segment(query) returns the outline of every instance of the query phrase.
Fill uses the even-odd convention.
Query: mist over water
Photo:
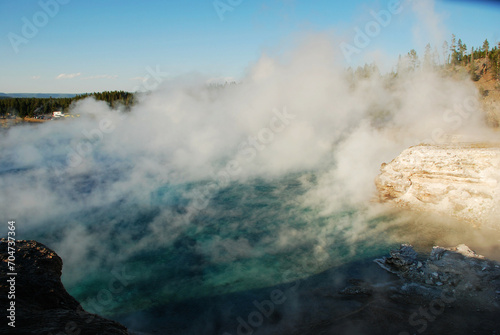
[[[438,232],[433,219],[416,219],[389,209],[372,201],[376,195],[374,180],[382,163],[390,161],[404,149],[422,142],[435,143],[456,136],[468,140],[487,140],[492,136],[485,126],[477,101],[478,93],[470,82],[441,76],[430,70],[409,71],[394,78],[374,72],[363,75],[348,72],[341,68],[336,44],[326,35],[310,35],[297,48],[279,57],[263,56],[252,66],[240,84],[217,89],[206,86],[207,77],[191,75],[162,83],[156,90],[144,94],[130,112],[111,110],[103,103],[88,99],[75,105],[72,111],[83,116],[79,119],[12,128],[0,135],[0,211],[4,220],[17,220],[20,239],[36,239],[54,249],[64,259],[63,280],[69,291],[87,308],[93,308],[86,301],[97,296],[112,276],[111,269],[126,270],[131,277],[125,293],[114,296],[112,301],[92,311],[111,316],[190,299],[271,286],[306,277],[345,263],[378,255],[401,242],[429,243],[456,241]],[[475,238],[464,233],[462,243]]]

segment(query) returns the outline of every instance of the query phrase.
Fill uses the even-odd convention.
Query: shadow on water
[[[125,325],[130,329],[151,334],[212,334],[216,335],[251,334],[293,334],[293,331],[298,331],[304,326],[339,318],[361,309],[366,302],[343,298],[338,292],[348,285],[350,279],[357,278],[374,284],[387,283],[398,278],[380,269],[371,258],[334,268],[312,276],[269,287],[191,300],[158,306],[129,314],[117,316],[113,318]]]
[[[437,312],[437,300],[412,293],[401,295],[402,279],[383,270],[370,257],[343,265],[303,279],[269,287],[163,305],[125,315],[116,316],[113,318],[128,327],[132,334],[235,335],[268,335],[272,334],[303,335],[332,334],[395,334],[400,335],[415,334],[496,334],[500,328],[498,317],[498,307],[492,308],[483,301],[451,303],[443,304]],[[353,285],[370,287],[370,291],[351,294],[339,293],[344,289]]]
[[[378,268],[373,259],[387,254],[390,248],[405,242],[427,247],[437,243],[448,246],[464,243],[474,240],[469,227],[459,227],[453,222],[446,224],[440,219],[409,217],[400,213],[369,213],[366,209],[343,207],[337,211],[324,215],[321,206],[305,205],[304,200],[315,181],[314,174],[299,174],[271,181],[258,179],[240,183],[234,183],[211,194],[208,206],[185,221],[191,188],[201,185],[162,185],[142,198],[137,195],[129,195],[110,203],[96,204],[89,200],[96,191],[108,187],[110,178],[77,175],[68,185],[60,183],[58,192],[76,204],[66,219],[58,217],[57,225],[48,220],[31,229],[28,236],[51,246],[66,260],[63,280],[68,291],[87,309],[93,310],[91,304],[114,278],[109,268],[128,269],[133,278],[124,291],[95,312],[115,319],[130,328],[147,334],[212,334],[216,335],[253,334],[397,334],[407,328],[410,311],[420,306],[391,302],[390,293],[379,296],[361,294],[349,297],[337,293],[354,278],[377,284],[390,282],[398,279]],[[438,320],[449,320],[444,316]]]

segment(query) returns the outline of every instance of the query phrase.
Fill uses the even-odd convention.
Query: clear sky
[[[340,50],[341,41],[355,47],[356,28],[364,31],[368,22],[375,21],[370,13],[388,9],[391,1],[277,0],[149,0],[0,0],[0,92],[13,93],[78,93],[108,90],[133,90],[141,86],[144,80],[151,86],[151,72],[158,72],[163,77],[171,77],[192,72],[199,72],[214,78],[241,78],[250,65],[256,61],[262,53],[277,54],[292,45],[295,37],[304,33],[325,32],[331,33]],[[355,65],[378,58],[394,59],[414,48],[420,53],[429,41],[440,49],[443,39],[449,40],[453,32],[469,46],[481,46],[486,37],[493,46],[500,41],[500,7],[496,1],[470,1],[414,0],[400,6],[402,12],[391,15],[389,24],[374,33],[368,46],[361,48],[349,61],[341,60],[346,66]]]

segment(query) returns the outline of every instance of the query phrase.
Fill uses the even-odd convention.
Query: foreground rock
[[[8,247],[6,239],[0,239],[0,258],[3,269],[0,273],[0,303],[4,311],[4,315],[0,329],[0,334],[40,334],[49,335],[76,334],[81,335],[110,334],[129,334],[126,328],[118,323],[84,311],[79,302],[67,293],[60,279],[62,271],[62,260],[56,253],[37,241],[16,241],[15,254],[15,299],[8,299],[9,286],[7,280],[11,277],[7,277]],[[6,310],[5,306],[9,306],[10,301],[15,301],[15,329],[7,326]]]
[[[272,286],[224,295],[205,297],[150,308],[121,318],[125,324],[150,334],[191,335],[393,335],[425,334],[454,335],[484,335],[500,334],[500,292],[496,292],[500,273],[496,263],[482,258],[464,246],[448,249],[435,247],[431,255],[418,253],[410,246],[405,246],[375,263],[371,257],[331,268],[321,273]],[[143,325],[133,325],[138,319]]]
[[[461,143],[442,145],[420,145],[412,147],[402,152],[398,157],[388,164],[383,164],[381,168],[381,174],[377,177],[376,182],[380,200],[394,204],[400,207],[418,210],[434,212],[451,216],[478,225],[493,227],[497,229],[498,208],[500,208],[500,145],[482,144],[469,144]]]
[[[453,248],[434,247],[429,255],[420,255],[409,245],[402,245],[399,250],[391,250],[390,256],[375,260],[381,268],[397,276],[397,280],[375,283],[361,279],[350,279],[350,285],[339,291],[346,299],[359,302],[363,306],[341,318],[335,319],[327,330],[337,330],[339,334],[350,333],[346,330],[351,325],[357,325],[360,334],[395,334],[402,335],[427,333],[432,334],[499,334],[500,327],[500,264],[478,255],[463,244]],[[374,326],[371,330],[368,325]]]
[[[477,254],[466,245],[462,244],[452,248],[433,247],[428,259],[420,261],[418,255],[410,245],[402,245],[400,249],[391,251],[391,257],[374,260],[382,268],[397,275],[408,283],[402,290],[410,288],[419,291],[425,295],[430,292],[439,293],[439,296],[447,296],[453,301],[461,299],[474,299],[479,303],[496,309],[500,309],[500,263],[489,260]]]

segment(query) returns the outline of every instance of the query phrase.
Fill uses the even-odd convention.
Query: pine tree
[[[416,70],[419,66],[420,64],[416,50],[412,49],[408,54],[408,58],[410,66],[410,70]]]
[[[459,50],[460,60],[465,66],[467,63],[467,54],[466,56],[467,47],[465,43],[463,45],[461,40],[459,40]]]
[[[452,65],[456,65],[458,61],[458,57],[456,37],[453,33],[452,35],[451,46],[450,45],[451,57],[451,63]]]
[[[471,61],[470,70],[471,79],[477,82],[480,78],[480,77],[476,72],[478,69],[478,67],[475,62],[474,49],[473,47],[471,53],[471,58],[470,63]]]
[[[466,46],[463,44],[461,38],[460,40],[459,38],[456,52],[456,56],[455,60],[456,64],[458,64],[463,61],[464,55],[464,51]]]
[[[436,46],[435,45],[432,54],[432,63],[435,67],[438,64],[440,64],[440,58],[438,50]]]
[[[449,64],[448,54],[449,46],[447,41],[444,41],[442,46],[443,52],[443,64],[445,65]]]
[[[429,69],[432,68],[433,64],[431,49],[431,45],[428,43],[425,48],[424,58],[424,62],[423,65],[425,69]]]
[[[487,39],[483,42],[483,47],[482,49],[484,53],[485,51],[485,56],[488,57],[489,53],[489,43]]]

